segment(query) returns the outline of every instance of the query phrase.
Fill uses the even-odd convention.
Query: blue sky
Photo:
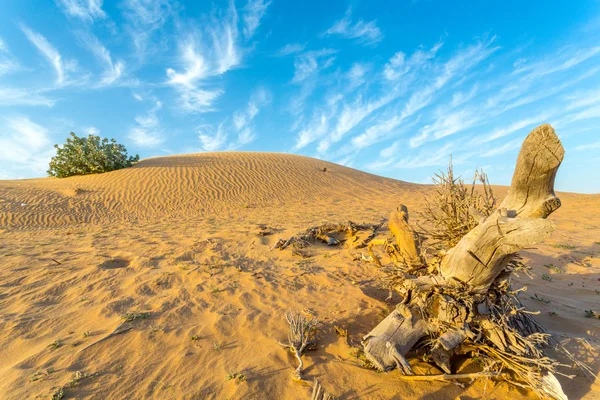
[[[476,167],[486,169],[493,183],[509,184],[520,143],[531,129],[545,121],[554,125],[567,151],[557,181],[557,190],[600,193],[600,3],[596,1],[379,1],[321,1],[245,0],[241,1],[97,0],[4,1],[0,18],[0,179],[44,176],[54,143],[62,143],[71,130],[82,136],[91,133],[115,138],[143,158],[171,154],[227,150],[287,152],[316,157],[388,177],[424,183],[453,156],[456,171],[469,178]]]

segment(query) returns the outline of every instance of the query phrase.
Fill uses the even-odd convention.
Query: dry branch
[[[554,375],[559,363],[544,354],[543,349],[549,342],[549,336],[524,308],[511,288],[510,279],[512,271],[526,270],[516,254],[519,250],[541,241],[553,231],[555,225],[544,219],[561,205],[553,190],[554,179],[564,155],[564,149],[550,125],[542,125],[532,131],[523,143],[509,193],[498,209],[494,212],[495,201],[485,175],[478,175],[484,190],[476,191],[474,185],[469,189],[453,175],[451,165],[447,175],[438,175],[436,201],[427,205],[430,238],[443,245],[455,244],[450,250],[427,261],[425,267],[417,270],[408,268],[410,263],[396,263],[388,279],[392,287],[404,296],[404,301],[363,339],[364,355],[379,369],[385,371],[398,368],[401,373],[417,380],[427,378],[415,377],[405,355],[418,346],[446,373],[439,379],[451,379],[451,359],[454,354],[476,353],[485,365],[483,375],[496,376],[507,370],[541,397],[562,399],[564,395]],[[402,206],[390,217],[390,227],[396,238],[396,245],[405,259],[415,259],[419,243],[408,223],[408,211]]]
[[[295,371],[295,379],[301,380],[302,378],[303,362],[302,357],[307,350],[315,349],[317,343],[316,332],[316,327],[318,323],[318,320],[314,319],[307,320],[301,313],[286,312],[286,319],[290,327],[290,331],[288,334],[288,341],[290,350],[292,351],[297,359],[299,364]]]

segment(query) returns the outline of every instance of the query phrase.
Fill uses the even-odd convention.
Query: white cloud
[[[20,69],[20,65],[15,61],[9,51],[8,47],[4,42],[0,36],[0,76],[16,71]]]
[[[188,33],[179,43],[180,53],[180,63],[184,70],[179,72],[173,68],[167,68],[166,73],[169,79],[167,83],[175,87],[180,96],[180,106],[184,112],[202,112],[213,111],[213,101],[223,94],[223,90],[218,88],[200,88],[209,84],[208,78],[219,76],[238,66],[241,62],[242,55],[237,43],[238,34],[237,25],[237,12],[232,2],[223,19],[218,19],[214,16],[203,25],[201,31]],[[203,37],[209,38],[204,42]]]
[[[286,56],[300,53],[304,51],[306,47],[306,44],[296,43],[291,43],[287,44],[276,52],[275,55],[279,57],[282,57]]]
[[[401,126],[404,131],[418,122],[418,118],[414,121],[407,123],[407,119],[419,112],[426,107],[434,100],[434,96],[452,80],[462,77],[470,70],[497,50],[500,47],[492,47],[495,37],[483,39],[474,44],[458,51],[445,63],[438,65],[429,65],[429,61],[434,58],[443,42],[439,42],[427,51],[419,49],[407,60],[404,54],[396,53],[384,68],[384,77],[391,82],[398,81],[405,85],[396,96],[407,90],[410,94],[403,107],[394,107],[392,115],[379,116],[376,121],[361,134],[352,138],[351,143],[354,148],[361,149],[368,147],[382,140]],[[422,129],[419,134],[413,137],[410,143],[414,148],[429,140],[432,133],[437,132],[433,139],[439,139],[445,136],[458,132],[460,128],[459,122],[468,122],[471,126],[478,118],[477,114],[471,119],[466,118],[470,111],[465,110],[448,115],[446,111],[437,116],[437,120]],[[462,97],[455,97],[451,100],[454,106],[467,102]],[[464,97],[471,97],[474,95],[465,95]]]
[[[427,66],[429,60],[433,59],[436,55],[438,51],[442,46],[443,42],[436,43],[430,50],[417,49],[406,61],[406,55],[400,51],[394,54],[386,64],[385,64],[383,73],[385,78],[391,81],[395,81],[404,76],[410,72],[417,72]]]
[[[18,88],[0,88],[0,106],[12,106],[16,105],[41,106],[53,107],[57,100],[47,97],[41,93],[33,90]]]
[[[350,84],[349,90],[352,90],[359,86],[360,86],[366,82],[366,75],[369,71],[369,66],[365,64],[355,62],[347,73],[346,76]]]
[[[137,125],[130,129],[128,136],[137,146],[144,147],[154,147],[164,143],[165,140],[162,129],[160,125],[160,121],[156,114],[162,107],[161,101],[156,101],[154,106],[147,114],[138,116],[135,119]]]
[[[544,122],[549,115],[541,114],[534,117],[524,119],[513,123],[508,126],[501,128],[495,129],[492,133],[485,135],[481,135],[474,138],[470,141],[473,145],[477,145],[485,143],[504,137],[524,128],[536,126]]]
[[[169,0],[126,0],[123,2],[124,16],[128,22],[125,28],[132,38],[137,57],[142,60],[150,53],[154,53],[161,44],[160,40],[152,40],[154,32],[162,28],[173,11],[173,6]]]
[[[124,61],[118,60],[113,62],[113,60],[109,51],[95,36],[88,34],[80,33],[79,36],[83,41],[91,52],[105,65],[105,70],[100,81],[95,85],[99,87],[112,85],[119,80],[124,73],[125,65]]]
[[[49,43],[45,37],[40,34],[33,31],[24,25],[21,25],[21,29],[28,39],[42,54],[53,66],[57,75],[57,84],[60,85],[66,80],[65,68],[62,58],[59,52]]]
[[[50,159],[54,153],[47,129],[33,122],[27,117],[19,116],[21,117],[6,118],[4,126],[0,131],[0,168],[7,178],[17,178],[27,176],[42,176],[47,168]]]
[[[522,137],[508,142],[501,146],[493,148],[481,154],[481,157],[490,157],[499,155],[514,150],[519,149],[521,146],[523,141]]]
[[[230,144],[229,149],[232,150],[239,148],[254,141],[256,138],[255,130],[252,122],[259,112],[262,107],[270,102],[272,97],[271,93],[264,88],[260,87],[254,91],[245,109],[234,113],[233,120],[233,128],[238,134],[237,139],[234,143]]]
[[[383,39],[383,34],[375,21],[366,22],[361,19],[353,23],[352,17],[352,9],[351,7],[347,9],[346,14],[343,18],[335,22],[333,26],[326,31],[323,36],[336,35],[351,39],[355,39],[358,43],[366,45],[375,45]]]
[[[98,127],[91,126],[89,127],[84,129],[85,134],[88,135],[93,135],[98,136],[100,133],[100,129],[96,128]]]
[[[264,16],[268,7],[271,3],[271,1],[259,0],[248,0],[246,5],[243,10],[243,17],[242,17],[244,24],[243,33],[245,38],[248,39],[254,35],[260,24],[261,20]]]
[[[336,50],[330,49],[321,49],[321,50],[305,52],[297,56],[294,62],[294,76],[292,80],[293,83],[300,83],[317,74],[322,70],[331,66],[336,58],[332,55],[336,53]]]
[[[577,146],[575,149],[576,150],[580,151],[585,150],[600,149],[600,140],[599,142],[591,143]]]
[[[455,143],[447,143],[441,147],[432,149],[430,148],[424,149],[414,156],[406,157],[395,163],[393,167],[401,169],[409,169],[439,166],[446,166],[451,156],[453,165],[460,165],[475,154],[471,153],[465,153],[458,155],[453,154],[453,151],[457,149]]]
[[[58,4],[61,8],[68,16],[78,18],[92,23],[95,19],[102,19],[106,17],[106,13],[102,9],[103,0],[56,0]]]
[[[199,139],[201,143],[201,148],[205,151],[211,152],[220,150],[225,146],[227,139],[227,135],[223,128],[223,122],[216,127],[210,125],[206,125],[202,126],[198,129]]]

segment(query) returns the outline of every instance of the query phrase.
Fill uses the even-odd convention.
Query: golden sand
[[[399,297],[385,303],[388,292],[379,288],[376,267],[353,259],[353,250],[317,244],[308,249],[313,257],[303,259],[287,251],[270,250],[276,241],[323,222],[379,222],[402,201],[415,219],[431,187],[384,178],[312,158],[272,153],[209,153],[147,159],[131,168],[99,175],[66,178],[0,181],[0,399],[49,398],[58,387],[65,387],[65,398],[122,399],[307,399],[311,388],[291,380],[295,358],[276,342],[286,340],[285,310],[297,310],[316,315],[322,322],[318,349],[305,355],[305,377],[319,379],[324,388],[340,399],[409,399],[536,398],[531,394],[506,382],[465,382],[464,389],[454,384],[402,381],[397,372],[379,374],[361,367],[344,338],[335,333],[334,324],[347,329],[354,344],[389,312]],[[585,318],[585,310],[600,311],[600,195],[559,194],[564,206],[550,217],[559,226],[551,238],[536,248],[521,253],[538,276],[516,278],[516,286],[528,285],[529,289],[520,296],[528,310],[541,310],[537,319],[598,373],[600,369],[600,319]],[[600,399],[600,381],[591,382],[579,370],[564,370],[577,375],[574,380],[560,379],[571,399]],[[416,362],[416,373],[439,373],[433,366]],[[123,315],[129,312],[148,316],[123,324]],[[93,345],[119,327],[131,329]],[[457,371],[469,371],[475,366],[463,361]],[[269,228],[270,235],[260,236],[261,225]],[[227,379],[238,373],[246,379]],[[588,344],[566,338],[584,338]],[[501,197],[506,188],[496,188]]]

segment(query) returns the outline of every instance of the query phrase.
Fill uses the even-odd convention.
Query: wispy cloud
[[[581,151],[584,150],[600,149],[600,141],[598,142],[590,143],[582,145],[575,147],[575,150]]]
[[[56,83],[59,85],[63,84],[66,78],[66,75],[64,62],[58,50],[51,45],[45,37],[38,33],[33,31],[24,25],[21,25],[21,29],[28,39],[50,63],[56,71],[57,77]]]
[[[173,12],[175,7],[170,0],[125,0],[123,3],[124,16],[128,23],[125,28],[131,37],[137,58],[142,61],[150,54],[155,53],[161,42],[160,40],[152,40],[154,33],[162,28]]]
[[[92,23],[95,19],[102,19],[106,17],[106,13],[102,9],[103,0],[55,0],[60,7],[68,16],[81,19]]]
[[[383,140],[402,126],[404,131],[418,121],[407,121],[433,102],[435,95],[451,82],[459,79],[475,66],[495,52],[499,47],[493,45],[495,37],[481,39],[468,47],[458,50],[446,63],[433,63],[434,58],[443,44],[440,40],[430,50],[418,49],[408,58],[402,53],[396,53],[384,67],[383,76],[390,82],[398,81],[402,84],[401,89],[395,96],[408,92],[410,94],[401,107],[395,106],[392,113],[380,116],[371,126],[367,127],[365,131],[351,139],[352,146],[357,149],[363,149]],[[462,129],[461,124],[473,125],[479,118],[473,111],[467,108],[450,113],[448,108],[437,115],[433,122],[420,129],[419,133],[411,138],[410,143],[411,147],[417,147],[430,140],[435,140],[458,132]],[[465,99],[458,97],[453,97],[452,102],[454,107],[464,103]]]
[[[6,45],[0,36],[0,76],[19,70],[20,66],[18,62],[16,62],[10,52],[7,45]]]
[[[508,142],[501,146],[493,148],[481,154],[481,157],[491,157],[506,153],[507,152],[515,150],[520,148],[523,142],[523,138],[518,138]]]
[[[263,107],[271,102],[272,94],[262,86],[253,91],[247,104],[243,109],[236,111],[231,119],[226,119],[216,125],[208,124],[201,125],[198,129],[198,136],[201,145],[201,149],[205,151],[232,150],[238,149],[254,141],[257,137],[253,121]],[[235,135],[235,139],[229,136]]]
[[[333,49],[326,48],[319,50],[309,51],[299,54],[294,61],[294,75],[292,81],[294,83],[300,83],[317,74],[322,70],[330,67],[333,63],[335,59],[334,55],[337,51]]]
[[[211,152],[216,151],[222,149],[225,145],[227,141],[227,135],[223,128],[223,122],[217,126],[209,125],[205,125],[201,126],[198,130],[198,137],[201,143],[201,148],[205,151]]]
[[[112,85],[118,81],[124,73],[125,67],[125,63],[120,60],[113,61],[109,50],[100,42],[98,38],[90,34],[80,32],[79,36],[94,55],[99,60],[104,64],[105,69],[100,80],[96,85],[96,86],[100,87]]]
[[[428,62],[435,57],[439,49],[443,46],[443,42],[441,40],[428,50],[421,48],[412,53],[407,59],[405,53],[400,51],[394,54],[386,64],[385,64],[383,73],[385,78],[391,81],[395,81],[403,77],[409,73],[413,73],[426,66]]]
[[[276,52],[275,55],[279,57],[286,57],[284,56],[294,55],[303,52],[306,48],[306,44],[302,43],[288,43],[283,47]]]
[[[216,98],[223,94],[223,90],[218,88],[206,88],[210,83],[206,79],[222,75],[241,64],[242,54],[237,43],[238,37],[237,12],[232,2],[223,17],[219,19],[216,15],[209,18],[199,31],[190,32],[179,42],[180,58],[180,63],[183,69],[179,71],[169,67],[166,71],[168,79],[167,83],[175,87],[180,94],[181,104],[182,109],[187,112],[205,112],[213,110],[212,104]]]
[[[35,123],[28,118],[23,116],[7,118],[4,121],[3,127],[0,131],[0,168],[8,178],[16,178],[21,177],[25,174],[42,175],[48,167],[48,163],[54,152],[47,129]]]
[[[323,36],[338,35],[347,38],[356,40],[358,43],[371,46],[376,44],[382,40],[384,36],[379,27],[377,26],[376,21],[365,22],[364,20],[358,19],[355,23],[352,19],[352,9],[350,6],[346,12],[345,16],[341,19],[335,22],[334,25],[324,32]]]
[[[271,4],[271,1],[259,0],[248,0],[246,5],[243,9],[242,17],[244,25],[243,30],[244,37],[247,39],[251,38],[255,33],[260,25],[261,21],[265,14],[269,5]]]
[[[255,129],[252,122],[258,114],[263,106],[271,102],[272,94],[264,88],[260,87],[254,91],[245,109],[234,113],[233,122],[234,129],[237,133],[237,140],[229,146],[229,150],[234,150],[252,142],[256,139]]]
[[[486,143],[509,135],[517,131],[527,128],[532,128],[536,125],[538,125],[543,121],[545,121],[548,116],[547,114],[541,114],[533,117],[528,118],[517,121],[507,126],[493,130],[491,133],[474,137],[470,142],[474,145],[478,145]]]
[[[131,139],[138,147],[155,147],[165,142],[165,139],[157,113],[162,107],[161,101],[156,100],[154,105],[150,111],[146,114],[135,117],[136,125],[129,131],[128,138]]]
[[[0,106],[14,106],[18,105],[31,106],[42,106],[53,107],[57,100],[48,97],[42,93],[27,89],[19,88],[0,88]]]

